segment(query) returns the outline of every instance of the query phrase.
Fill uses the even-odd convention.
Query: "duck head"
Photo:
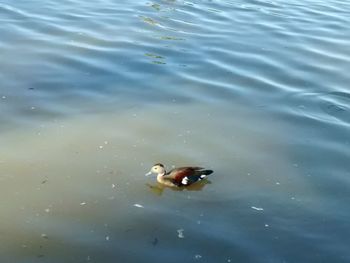
[[[164,175],[166,172],[165,168],[163,164],[157,163],[158,164],[153,165],[151,169],[146,175],[147,176],[153,173],[159,175]]]

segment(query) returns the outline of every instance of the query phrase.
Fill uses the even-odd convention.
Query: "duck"
[[[162,163],[158,163],[153,165],[150,171],[145,175],[147,176],[151,174],[157,174],[157,180],[160,184],[171,187],[183,187],[191,185],[206,178],[209,175],[213,173],[213,170],[208,170],[204,168],[192,166],[175,168],[168,172],[167,173],[165,167]]]

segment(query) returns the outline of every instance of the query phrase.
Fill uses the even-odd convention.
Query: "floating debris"
[[[155,246],[158,244],[158,239],[156,236],[152,242],[152,245]]]
[[[80,204],[81,206],[86,205],[86,202],[81,202]]]
[[[44,212],[49,213],[50,211],[50,209],[48,208],[44,210],[46,211]]]
[[[111,239],[109,238],[111,237],[107,236],[105,237],[106,241],[109,241]]]
[[[196,260],[197,258],[197,260],[202,258],[202,256],[198,254],[197,253],[194,257]]]
[[[160,7],[162,7],[158,4],[152,4],[151,7],[158,11],[162,10],[161,9]]]
[[[140,204],[136,204],[138,203],[134,204],[134,206],[140,208],[144,208],[144,206]]]
[[[184,233],[184,229],[179,229],[177,230],[178,236],[178,238],[185,238]]]
[[[155,25],[159,25],[159,23],[151,18],[147,17],[140,16],[140,17],[145,23],[155,26]]]
[[[116,188],[116,184],[112,184],[112,187],[113,189]]]
[[[43,233],[42,235],[41,233],[41,237],[47,239],[48,239],[48,236],[47,235]]]
[[[161,61],[152,61],[153,64],[157,64],[162,65],[167,64],[165,62]]]
[[[262,211],[265,209],[258,207],[252,206],[251,208],[258,211]]]
[[[186,39],[171,36],[161,36],[160,39],[165,40],[184,40]]]
[[[158,59],[163,59],[164,57],[163,56],[151,53],[146,53],[143,55],[150,57]]]

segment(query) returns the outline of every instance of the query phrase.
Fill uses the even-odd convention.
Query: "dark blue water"
[[[0,262],[68,262],[313,262],[349,262],[350,142],[350,2],[333,0],[289,1],[183,1],[169,0],[147,1],[124,1],[102,0],[91,2],[76,0],[66,1],[0,1],[0,237]],[[158,161],[168,166],[199,165],[216,171],[206,183],[181,191],[163,188],[155,183],[155,179],[142,176]]]

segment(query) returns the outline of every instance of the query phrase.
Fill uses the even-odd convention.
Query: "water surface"
[[[350,93],[348,89],[350,65],[350,30],[347,23],[350,5],[342,1],[219,1],[122,1],[102,0],[89,3],[78,0],[62,1],[5,1],[0,1],[0,190],[1,194],[0,233],[0,256],[1,262],[226,262],[349,262],[349,195]],[[182,165],[199,165],[212,169],[216,172],[204,183],[182,191],[162,188],[155,184],[155,178],[143,176],[155,162],[162,162],[169,168]]]

